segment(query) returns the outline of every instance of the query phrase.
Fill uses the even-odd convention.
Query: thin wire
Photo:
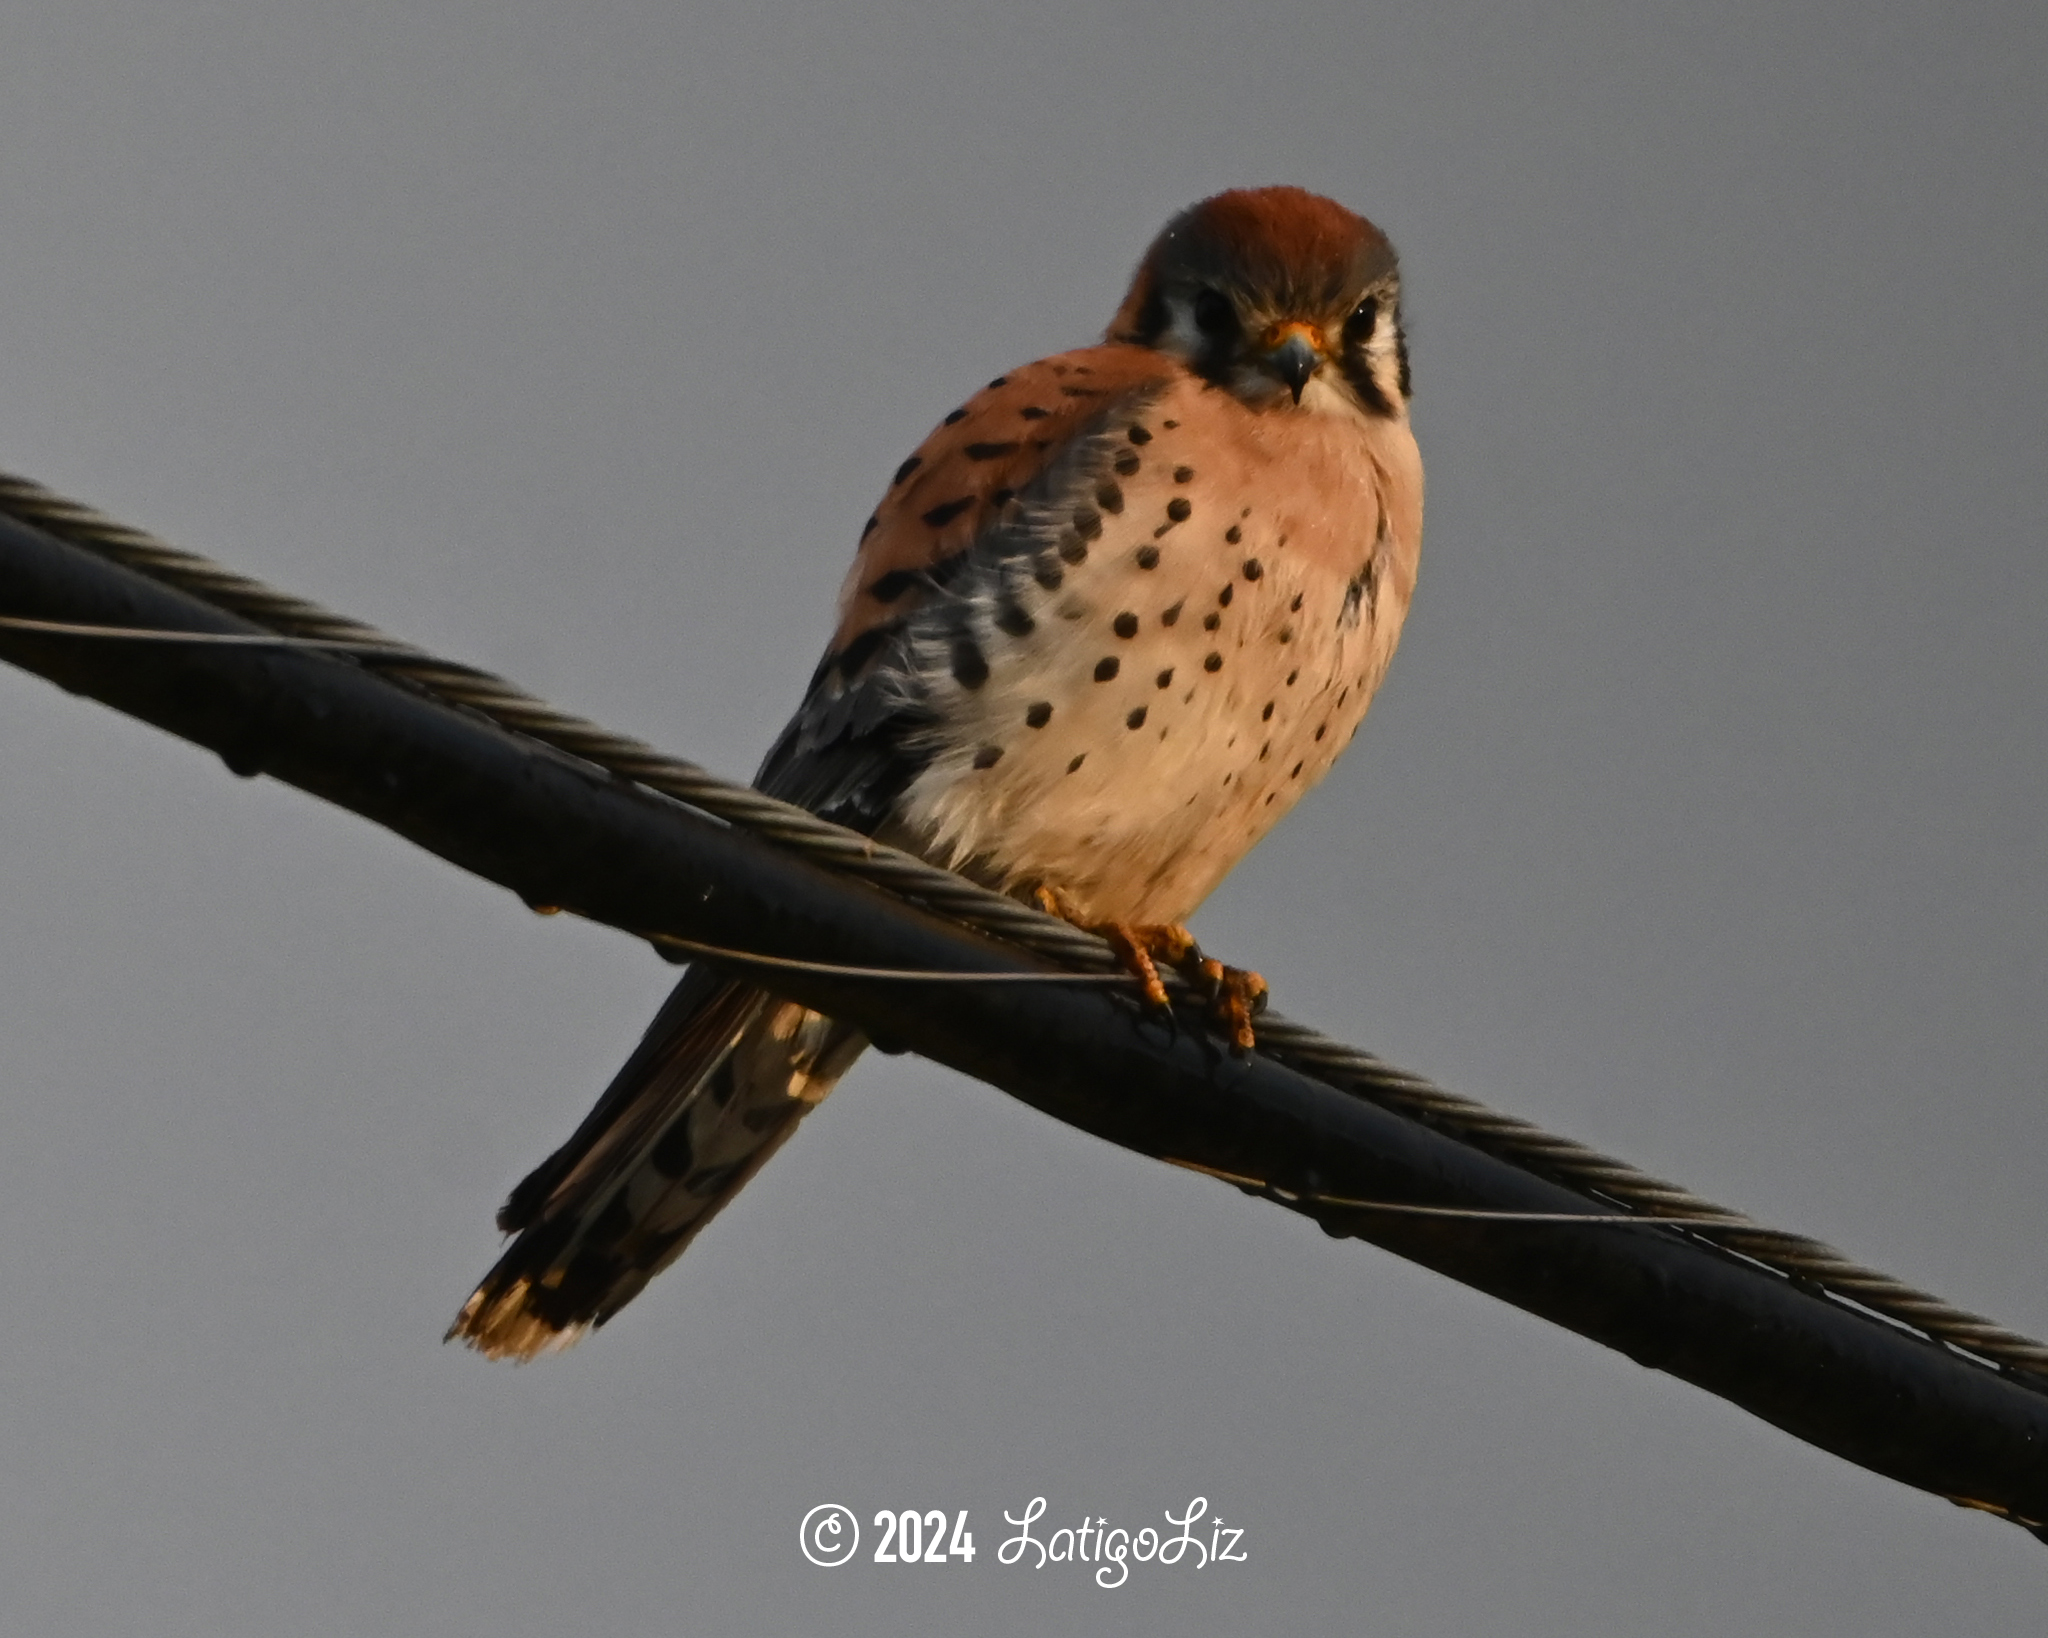
[[[1131,973],[1078,973],[1062,971],[1023,971],[973,972],[954,970],[886,968],[782,957],[724,947],[662,933],[640,935],[649,942],[711,959],[778,970],[805,972],[858,979],[926,983],[1042,983],[1140,987],[1139,979]]]
[[[139,530],[17,475],[0,472],[0,513],[270,631],[293,637],[371,645],[379,660],[378,675],[490,720],[818,862],[1071,969],[1104,974],[1121,965],[1103,939],[932,864],[568,713],[484,671],[451,662]],[[1454,1092],[1268,1010],[1258,1022],[1258,1051],[1290,1068],[1593,1198],[1664,1224],[1695,1216],[1714,1219],[1716,1248],[1835,1295],[1994,1364],[2048,1378],[2048,1346],[1860,1264],[1812,1237],[1766,1227],[1618,1159]],[[1160,974],[1171,996],[1185,1000],[1195,993],[1171,970]]]
[[[1740,1217],[1657,1218],[1635,1214],[1603,1214],[1526,1212],[1435,1206],[1338,1196],[1318,1192],[1283,1189],[1263,1180],[1164,1155],[1168,1164],[1257,1192],[1283,1204],[1300,1202],[1381,1213],[1443,1219],[1537,1225],[1594,1225],[1660,1229],[1714,1230],[1742,1226]]]
[[[300,637],[269,633],[209,633],[156,628],[126,627],[48,621],[0,615],[0,628],[79,638],[139,641],[161,644],[185,644],[314,650],[372,657],[414,658],[418,652],[403,644],[347,639]]]

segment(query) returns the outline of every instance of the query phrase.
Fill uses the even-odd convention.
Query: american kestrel
[[[1128,953],[1185,947],[1146,930],[1180,923],[1333,762],[1355,733],[1396,647],[1415,582],[1424,503],[1394,250],[1376,226],[1319,195],[1278,187],[1218,194],[1176,216],[1148,249],[1102,343],[1012,369],[955,409],[900,467],[864,528],[827,653],[755,781],[760,789],[1008,892],[1043,895],[1072,918],[1118,930]],[[514,1189],[498,1221],[516,1240],[468,1301],[449,1332],[492,1357],[533,1358],[606,1321],[683,1251],[845,1073],[867,1044],[858,1030],[705,965],[690,968],[606,1093],[567,1143]]]

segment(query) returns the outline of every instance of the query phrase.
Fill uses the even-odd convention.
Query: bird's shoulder
[[[934,574],[959,558],[1073,454],[1076,445],[1124,406],[1148,400],[1173,387],[1187,372],[1179,362],[1150,348],[1110,342],[1049,357],[1005,372],[948,415],[899,467],[869,521],[841,591],[831,654],[842,654],[866,634],[902,619],[931,588]]]
[[[1125,421],[1174,387],[1186,370],[1154,349],[1108,342],[1043,359],[1000,375],[949,415],[898,469],[871,517],[840,595],[837,627],[802,702],[756,774],[761,789],[867,831],[885,821],[897,796],[929,759],[928,714],[916,674],[921,632],[935,620],[942,622],[977,568],[1029,543],[1031,519],[1068,490],[1092,484],[1113,458],[1112,441],[1131,436]]]

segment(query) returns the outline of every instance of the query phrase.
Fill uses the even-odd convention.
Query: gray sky
[[[2048,1332],[2040,1204],[2048,1177],[2048,612],[2046,11],[2038,6],[1468,6],[868,6],[66,0],[0,22],[0,464],[742,776],[799,696],[856,532],[893,465],[975,384],[1100,331],[1144,242],[1173,209],[1222,186],[1293,180],[1367,211],[1404,252],[1431,500],[1421,588],[1393,676],[1348,761],[1197,918],[1206,942],[1271,977],[1288,1012],[2037,1334]],[[915,1060],[869,1059],[689,1256],[592,1343],[519,1372],[438,1345],[441,1330],[493,1254],[501,1193],[571,1128],[664,992],[670,972],[626,939],[524,910],[380,831],[25,677],[0,670],[0,1303],[0,1626],[30,1633],[1362,1631],[1370,1637],[2015,1631],[2048,1602],[2048,1553],[2018,1532],[1847,1467],[1706,1396],[1355,1242],[1105,1146]],[[1247,1563],[1151,1570],[1111,1593],[1072,1569],[997,1566],[1003,1515],[1044,1494],[1057,1522],[1145,1523],[1201,1494],[1246,1534]],[[798,1518],[825,1503],[971,1511],[973,1565],[813,1569],[796,1551]]]

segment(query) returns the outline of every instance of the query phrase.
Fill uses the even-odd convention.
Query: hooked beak
[[[1267,335],[1263,366],[1288,385],[1297,404],[1307,383],[1321,364],[1323,356],[1315,331],[1308,325],[1300,322],[1290,322],[1277,327]]]

